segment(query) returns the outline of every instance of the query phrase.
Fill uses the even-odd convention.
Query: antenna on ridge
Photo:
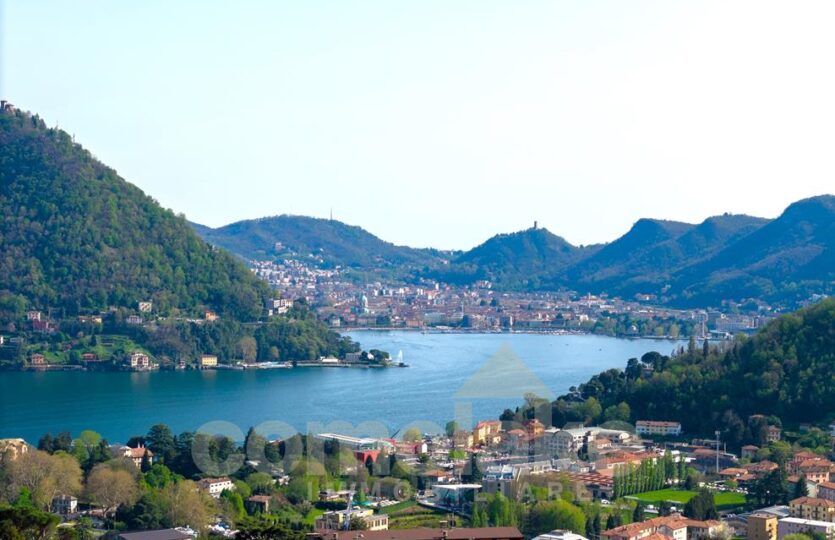
[[[330,213],[330,220],[333,221],[333,209],[331,206]]]

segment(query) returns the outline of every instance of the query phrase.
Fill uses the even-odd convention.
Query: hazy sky
[[[835,2],[750,2],[438,1],[325,2],[4,0],[2,16],[2,96],[70,132],[93,153],[165,206],[213,227],[240,219],[287,213],[336,217],[400,244],[467,249],[494,234],[526,228],[535,221],[575,243],[607,242],[623,233],[641,216],[695,221],[726,211],[774,217],[792,200],[835,190]]]

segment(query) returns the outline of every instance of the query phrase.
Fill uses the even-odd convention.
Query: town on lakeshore
[[[304,298],[333,329],[398,329],[489,332],[496,331],[593,333],[626,337],[685,338],[693,334],[698,339],[724,339],[739,333],[751,333],[779,314],[780,310],[760,301],[740,305],[730,302],[722,309],[676,309],[658,306],[658,297],[653,294],[637,294],[631,299],[569,292],[524,292],[494,289],[491,282],[482,280],[468,286],[425,280],[419,284],[377,281],[362,284],[346,276],[345,269],[317,267],[315,254],[308,254],[306,263],[303,254],[294,254],[298,257],[275,261],[249,261],[254,273],[264,279],[284,298]],[[816,302],[821,297],[811,297],[808,302]]]

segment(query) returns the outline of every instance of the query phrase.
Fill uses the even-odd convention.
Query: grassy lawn
[[[696,495],[695,491],[669,489],[660,490],[642,493],[626,497],[627,498],[636,499],[646,504],[651,504],[656,505],[662,501],[669,501],[679,506],[686,504],[692,497]],[[714,498],[717,508],[722,509],[734,508],[745,504],[746,500],[744,494],[733,492],[714,492]]]
[[[384,507],[379,512],[384,513],[390,516],[395,516],[407,513],[412,509],[416,507],[420,509],[424,509],[424,507],[420,507],[416,501],[412,500],[406,500],[395,504]]]

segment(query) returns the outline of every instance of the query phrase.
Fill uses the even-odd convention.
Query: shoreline
[[[341,334],[355,332],[404,332],[430,334],[492,335],[497,334],[522,335],[551,335],[607,337],[611,338],[631,340],[648,339],[662,341],[687,341],[690,336],[681,336],[677,337],[648,335],[620,335],[598,334],[582,331],[554,329],[535,330],[535,329],[518,330],[502,329],[496,330],[449,328],[418,328],[396,327],[343,327],[331,329]],[[696,338],[700,342],[705,339],[711,342],[722,342],[726,339],[710,338]]]

